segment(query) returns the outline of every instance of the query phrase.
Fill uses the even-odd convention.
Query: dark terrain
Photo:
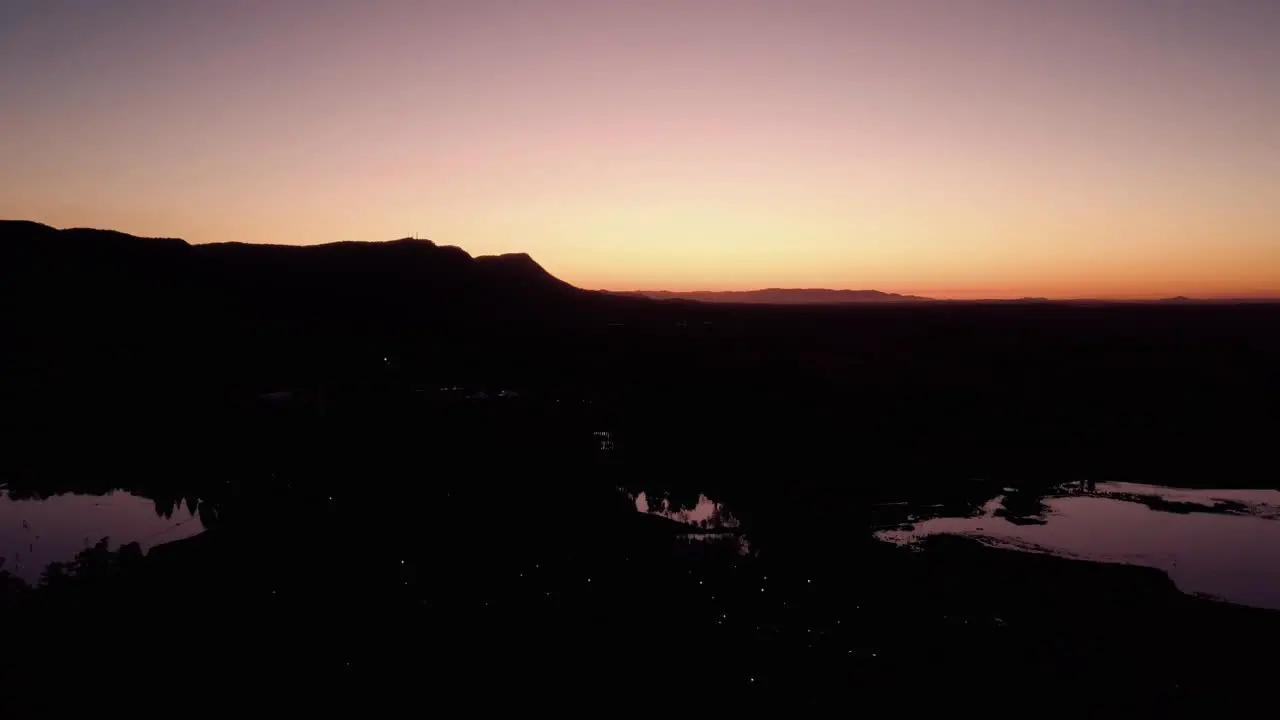
[[[0,591],[6,702],[56,709],[91,703],[128,706],[118,689],[141,681],[209,705],[248,708],[260,698],[325,708],[347,699],[363,712],[451,698],[470,708],[721,711],[814,706],[908,711],[932,704],[1030,710],[1049,703],[1107,714],[1127,703],[1148,711],[1246,705],[1274,670],[1266,655],[1280,637],[1278,614],[1182,595],[1162,572],[991,549],[961,538],[937,537],[923,553],[889,546],[871,537],[885,502],[973,509],[1011,485],[1030,498],[1062,483],[1110,479],[1190,486],[1280,487],[1273,446],[1280,418],[1280,304],[869,303],[825,306],[742,305],[653,300],[579,290],[556,280],[525,255],[478,258],[421,240],[312,246],[208,245],[0,222],[0,424],[6,446],[0,480],[12,496],[127,489],[201,518],[206,533],[141,554],[92,549],[43,588]],[[629,492],[691,506],[702,493],[731,509],[753,550],[681,540],[690,529],[635,511]]]

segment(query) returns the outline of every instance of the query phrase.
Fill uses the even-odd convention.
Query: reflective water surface
[[[39,499],[15,499],[0,488],[0,556],[3,560],[3,569],[30,584],[38,583],[44,570],[50,563],[70,561],[77,553],[97,543],[104,537],[109,538],[111,548],[137,541],[144,552],[156,545],[194,535],[204,529],[195,513],[182,508],[166,517],[160,514],[153,500],[118,490],[100,496],[65,494]]]
[[[739,555],[751,554],[751,546],[747,538],[738,531],[741,524],[723,504],[713,501],[704,494],[699,494],[696,502],[692,507],[676,508],[668,499],[656,496],[651,499],[645,491],[641,491],[632,496],[637,512],[655,515],[696,527],[699,531],[676,536],[678,548],[686,552],[701,553],[723,551]]]
[[[849,526],[850,533],[873,532],[878,539],[910,547],[929,535],[954,534],[972,537],[991,545],[1089,560],[1146,566],[1164,570],[1183,591],[1257,607],[1280,609],[1280,495],[1280,490],[1198,490],[1120,483],[1060,487],[1048,493],[1009,489],[984,503],[990,494],[947,504],[885,503],[872,512],[874,528]],[[197,534],[204,529],[197,509],[181,501],[163,503],[119,489],[102,495],[65,494],[16,500],[0,487],[0,568],[33,585],[50,563],[67,561],[106,536],[112,548],[137,541],[145,551],[157,545]],[[729,507],[703,494],[686,496],[680,502],[652,487],[649,491],[622,491],[637,511],[688,525],[688,533],[673,525],[675,546],[683,552],[748,555],[753,551],[752,527],[741,524]]]
[[[704,494],[700,494],[693,508],[673,509],[671,503],[665,498],[649,498],[644,490],[635,495],[634,500],[637,511],[657,515],[708,530],[730,529],[739,527],[739,521],[722,505],[710,499]]]
[[[1149,566],[1165,571],[1183,592],[1202,594],[1236,603],[1280,610],[1280,490],[1197,490],[1122,483],[1105,483],[1094,486],[1065,488],[1046,496],[1029,495],[1012,490],[987,502],[978,513],[963,517],[932,517],[877,532],[877,538],[908,546],[929,535],[954,534],[977,538],[989,544],[1082,559]]]

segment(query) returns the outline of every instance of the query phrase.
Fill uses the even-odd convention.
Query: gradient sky
[[[744,289],[768,286],[866,288],[943,297],[1280,295],[1280,0],[111,0],[0,0],[0,217],[210,241],[297,243],[389,239],[415,233],[480,254],[525,251],[566,281],[590,288]]]

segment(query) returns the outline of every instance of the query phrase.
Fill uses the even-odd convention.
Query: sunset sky
[[[1280,296],[1280,0],[83,0],[0,0],[0,217],[189,239],[303,244],[419,235],[478,254],[527,251],[552,273],[581,287],[619,289],[869,288],[942,297]]]

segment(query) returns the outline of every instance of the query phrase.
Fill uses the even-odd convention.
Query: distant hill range
[[[193,245],[178,239],[142,238],[114,231],[78,228],[61,230],[33,222],[0,220],[0,296],[41,299],[40,308],[47,310],[69,301],[80,304],[83,313],[97,306],[142,305],[131,309],[146,313],[161,303],[180,303],[188,310],[242,310],[258,315],[274,313],[334,313],[333,321],[361,312],[360,322],[372,322],[382,311],[396,316],[412,310],[422,320],[438,314],[452,317],[494,309],[517,314],[530,304],[558,303],[591,294],[557,279],[526,254],[473,257],[460,248],[409,238],[384,242],[343,242],[306,246],[229,243]]]
[[[411,355],[427,365],[482,377],[514,356],[528,356],[548,337],[568,336],[583,327],[607,326],[600,316],[619,313],[629,301],[574,287],[556,278],[526,254],[473,257],[459,248],[416,239],[295,246],[230,243],[194,245],[178,239],[142,238],[119,232],[79,228],[60,230],[34,222],[0,221],[0,334],[7,352],[0,353],[0,395],[101,391],[164,383],[179,387],[270,386],[319,373],[333,374]],[[45,409],[37,403],[23,412]]]
[[[644,297],[657,300],[687,300],[711,303],[793,305],[818,305],[896,303],[932,301],[931,298],[869,290],[794,289],[770,288],[750,291],[693,291],[685,292],[663,291],[638,291],[616,294]]]
[[[1280,300],[1265,298],[1192,298],[1182,296],[1153,300],[1120,300],[1100,298],[1052,299],[1041,297],[1026,297],[1007,299],[985,299],[951,300],[883,292],[875,290],[794,289],[770,288],[750,291],[657,291],[649,290],[612,292],[613,295],[667,301],[689,301],[716,304],[768,305],[860,305],[921,303],[926,304],[1007,305],[1100,305],[1133,304],[1197,305],[1272,304]]]
[[[134,421],[154,430],[194,432],[232,405],[265,392],[328,383],[377,384],[408,373],[459,384],[570,388],[621,393],[646,404],[653,398],[707,397],[704,409],[723,406],[749,385],[780,396],[807,387],[827,387],[825,378],[878,378],[865,388],[885,388],[884,416],[897,412],[903,388],[922,387],[920,378],[945,376],[964,382],[994,362],[1023,357],[1008,347],[1039,346],[1036,363],[1083,357],[1071,339],[1088,329],[1101,367],[1113,367],[1116,357],[1144,359],[1153,343],[1192,338],[1219,353],[1275,334],[1272,307],[1224,313],[1182,301],[1117,304],[1114,312],[1075,311],[1085,301],[1044,303],[1037,299],[955,303],[874,291],[790,290],[690,293],[611,293],[579,289],[556,278],[526,254],[473,257],[459,248],[413,239],[300,246],[229,243],[199,245],[94,229],[58,229],[32,222],[0,220],[0,427],[56,427],[72,421],[84,427],[130,429]],[[1162,397],[1191,371],[1164,375],[1153,397]],[[656,400],[653,426],[670,422],[669,404]],[[1114,388],[1116,380],[1095,380],[1081,387]],[[1033,363],[1021,360],[1006,371],[1011,378]],[[1076,365],[1064,365],[1059,377],[1074,376]],[[1133,353],[1108,349],[1135,342]],[[918,405],[934,402],[934,395],[920,395]],[[821,304],[848,312],[816,311]]]
[[[472,323],[495,318],[503,321],[556,308],[607,309],[626,299],[679,300],[718,304],[790,305],[878,304],[928,302],[930,298],[868,290],[782,289],[677,292],[665,291],[607,292],[581,290],[552,276],[527,254],[472,257],[460,248],[409,238],[382,242],[340,242],[306,246],[230,243],[192,245],[180,239],[139,237],[115,231],[83,228],[59,229],[29,221],[0,221],[0,282],[7,284],[7,294],[41,298],[44,311],[69,302],[83,315],[90,297],[96,312],[125,308],[137,320],[155,313],[160,298],[168,309],[204,310],[203,319],[227,319],[238,311],[254,320],[296,325],[306,316],[324,324],[376,324],[390,317],[413,322]]]

